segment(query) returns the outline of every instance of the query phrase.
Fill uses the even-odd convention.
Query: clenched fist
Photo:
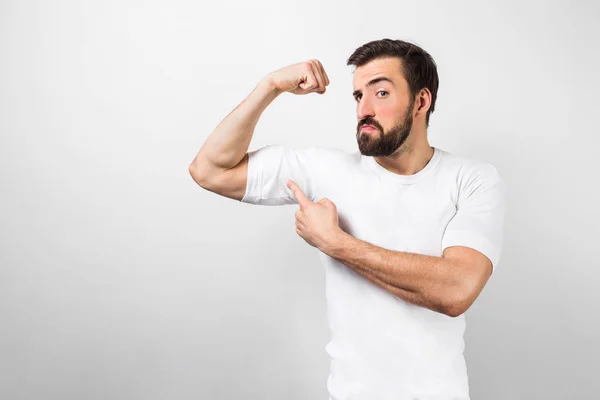
[[[326,87],[330,82],[321,63],[317,59],[312,59],[307,61],[294,64],[280,69],[270,73],[266,76],[276,89],[282,92],[290,92],[297,95],[302,95],[314,92],[321,94],[325,93]]]

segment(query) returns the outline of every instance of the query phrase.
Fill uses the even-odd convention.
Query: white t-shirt
[[[336,204],[341,229],[357,238],[387,249],[441,257],[445,248],[458,245],[473,248],[487,256],[496,268],[501,254],[507,187],[492,164],[459,157],[435,147],[433,157],[423,169],[412,175],[399,175],[384,168],[372,157],[364,156],[358,151],[351,153],[338,149],[319,147],[296,149],[279,145],[271,145],[249,152],[247,189],[241,202],[263,205],[298,204],[285,181],[291,178],[312,201],[326,197]],[[465,322],[464,314],[454,318],[405,301],[373,283],[347,266],[319,251],[319,256],[325,270],[327,310],[331,339],[325,348],[331,358],[330,373],[327,383],[330,400],[469,400],[467,370],[463,353]]]

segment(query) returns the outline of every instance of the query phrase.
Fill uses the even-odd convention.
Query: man
[[[348,58],[348,65],[356,66],[353,81],[358,123],[356,135],[359,151],[351,153],[329,148],[294,149],[273,144],[247,153],[255,125],[264,109],[281,93],[307,94],[311,92],[324,93],[330,80],[318,60],[295,64],[268,74],[253,91],[210,135],[190,166],[190,173],[198,184],[209,191],[248,203],[266,205],[300,204],[296,216],[296,232],[308,243],[320,250],[319,256],[325,268],[328,315],[331,337],[326,349],[331,358],[331,370],[327,385],[331,400],[364,400],[407,399],[432,400],[469,399],[467,371],[463,354],[465,322],[464,314],[480,293],[500,258],[505,210],[506,185],[491,164],[462,158],[428,144],[426,129],[437,97],[438,77],[434,59],[420,47],[400,40],[383,39],[362,45]]]

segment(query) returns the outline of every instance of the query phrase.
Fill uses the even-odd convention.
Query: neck
[[[429,144],[425,135],[425,140],[419,140],[412,142],[407,140],[395,153],[387,157],[374,157],[377,162],[382,166],[392,172],[401,175],[411,175],[415,174],[424,168],[432,158],[435,150]]]

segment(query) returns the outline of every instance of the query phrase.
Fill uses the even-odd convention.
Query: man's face
[[[414,106],[414,99],[411,100],[408,85],[402,73],[400,60],[396,58],[385,58],[371,61],[355,70],[353,80],[354,92],[353,94],[357,102],[357,115],[358,121],[356,137],[359,149],[362,155],[383,157],[392,155],[405,143],[411,131],[413,122],[412,114]],[[375,129],[364,129],[365,125],[371,125]]]

